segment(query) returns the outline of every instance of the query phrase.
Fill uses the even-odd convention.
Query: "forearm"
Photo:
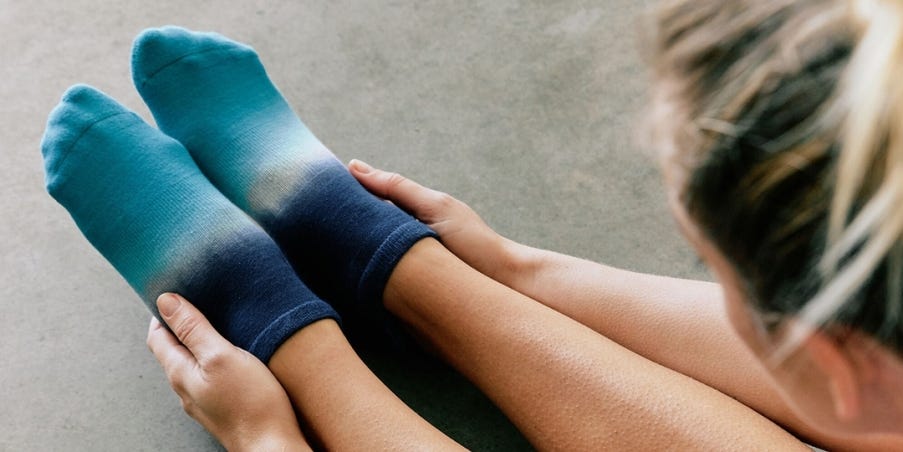
[[[401,260],[386,289],[386,307],[479,387],[507,414],[535,446],[543,450],[640,449],[722,449],[726,444],[743,449],[752,447],[787,448],[796,442],[782,430],[723,394],[641,357],[572,320],[480,274],[430,240],[420,242]]]
[[[495,276],[504,284],[587,326],[630,350],[666,367],[691,377],[728,395],[803,436],[810,437],[810,433],[783,401],[766,372],[731,327],[725,311],[720,285],[714,283],[673,278],[628,271],[553,252],[507,242],[505,255],[509,263],[502,267],[509,270]]]
[[[484,275],[563,314],[648,359],[684,374],[737,399],[802,436],[833,447],[848,449],[859,447],[842,439],[815,435],[793,416],[755,359],[735,334],[726,317],[720,287],[714,284],[633,273],[546,251],[535,250],[505,239],[496,233],[467,205],[446,194],[427,188],[396,174],[354,164],[349,168],[362,184],[374,193],[406,209],[437,232],[445,246],[459,258]]]
[[[530,248],[504,238],[490,229],[473,210],[448,195],[425,188],[396,174],[352,165],[352,171],[367,188],[409,210],[439,233],[444,245],[463,261],[481,273],[587,326],[633,351],[665,366],[695,378],[736,398],[779,421],[788,421],[788,414],[763,372],[727,322],[719,287],[714,284],[633,273],[551,252]]]

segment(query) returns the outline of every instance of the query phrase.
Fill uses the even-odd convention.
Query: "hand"
[[[352,160],[349,164],[350,173],[367,189],[372,193],[395,204],[432,228],[440,237],[443,244],[455,255],[472,267],[491,278],[510,286],[514,278],[523,273],[522,267],[529,249],[500,235],[494,231],[466,204],[445,193],[424,187],[396,173],[392,173],[373,168],[358,160]]]
[[[174,294],[163,294],[156,300],[160,313],[175,335],[163,327],[154,317],[151,321],[146,342],[163,368],[171,385],[181,400],[183,409],[210,432],[229,450],[280,450],[309,449],[302,436],[292,407],[285,391],[266,366],[251,354],[234,346],[216,332],[204,316],[186,300]]]

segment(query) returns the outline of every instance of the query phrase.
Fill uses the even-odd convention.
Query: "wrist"
[[[497,271],[495,275],[489,275],[495,280],[511,288],[519,291],[525,288],[525,284],[531,280],[533,275],[538,267],[541,260],[539,250],[500,236],[498,246],[498,254],[501,258],[501,262],[496,267]]]

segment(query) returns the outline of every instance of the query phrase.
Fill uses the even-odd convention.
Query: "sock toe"
[[[230,40],[216,33],[210,32],[203,33],[195,32],[176,26],[165,26],[157,28],[146,29],[135,38],[132,49],[132,77],[135,85],[140,88],[145,83],[168,66],[189,56],[210,51],[229,49],[242,50],[250,50],[250,48]]]
[[[223,194],[262,225],[279,244],[300,275],[331,299],[380,300],[389,275],[402,256],[419,239],[435,235],[431,230],[400,210],[374,197],[361,187],[344,166],[304,125],[268,77],[265,69],[252,48],[212,33],[195,33],[182,29],[160,29],[146,32],[137,40],[133,59],[136,87],[152,112],[161,131],[182,142],[201,169]]]
[[[52,190],[59,178],[59,167],[70,151],[92,126],[99,122],[112,117],[124,114],[133,114],[104,93],[88,85],[79,84],[71,87],[65,91],[59,104],[50,114],[41,144],[47,178],[46,182],[48,190]]]
[[[211,185],[182,145],[153,127],[104,93],[83,84],[68,89],[49,118],[42,146],[47,172],[47,188],[53,198],[66,208],[83,234],[135,289],[149,309],[156,314],[155,299],[163,292],[176,292],[188,297],[226,338],[266,362],[279,345],[299,329],[321,318],[337,318],[335,312],[298,280],[276,243],[260,228]]]

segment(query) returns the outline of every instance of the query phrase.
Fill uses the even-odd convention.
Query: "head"
[[[649,119],[655,145],[662,153],[664,171],[677,221],[723,285],[731,322],[779,383],[787,400],[814,427],[852,435],[903,434],[903,348],[903,59],[903,0],[668,0],[656,11],[652,50],[653,98]]]

